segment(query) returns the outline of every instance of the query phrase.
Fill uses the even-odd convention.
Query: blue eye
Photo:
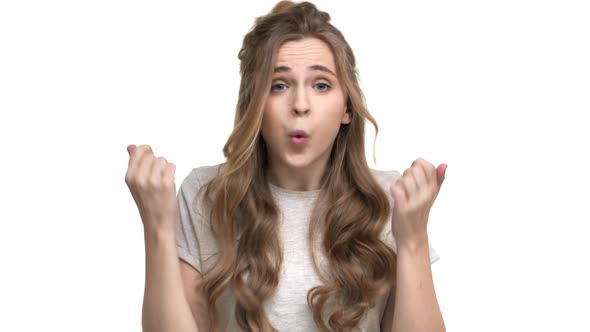
[[[327,91],[331,88],[328,84],[324,83],[319,83],[315,85],[320,87],[320,91]]]
[[[272,85],[271,90],[272,91],[282,91],[285,89],[276,89],[276,87],[284,87],[286,90],[286,85],[281,83],[276,84]]]

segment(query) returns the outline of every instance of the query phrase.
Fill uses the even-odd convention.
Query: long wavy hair
[[[254,26],[245,36],[239,53],[241,81],[235,115],[234,127],[223,149],[226,160],[219,168],[218,174],[206,185],[204,205],[210,210],[210,221],[220,249],[215,265],[203,274],[202,289],[207,299],[214,330],[219,330],[217,302],[229,287],[236,296],[235,315],[238,325],[246,331],[275,331],[263,309],[263,304],[273,293],[278,285],[283,257],[279,235],[279,211],[271,193],[266,173],[268,163],[266,146],[260,132],[264,106],[271,87],[272,73],[279,47],[285,42],[308,37],[318,38],[329,46],[335,58],[337,73],[347,99],[347,110],[352,116],[351,123],[342,125],[335,140],[311,217],[309,231],[309,250],[316,272],[322,280],[322,285],[309,289],[307,300],[316,324],[321,331],[349,331],[358,325],[369,308],[374,305],[376,298],[394,287],[396,256],[392,249],[381,240],[380,236],[391,212],[388,196],[373,176],[365,157],[365,119],[373,124],[377,137],[378,125],[368,111],[358,81],[358,73],[353,52],[341,32],[330,23],[330,15],[317,9],[311,2],[280,1],[267,15],[256,17]],[[318,264],[318,253],[324,255],[326,264]],[[316,238],[322,240],[317,248],[313,247]]]

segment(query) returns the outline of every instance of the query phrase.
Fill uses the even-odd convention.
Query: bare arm
[[[193,317],[193,309],[194,297],[189,299],[195,292],[184,288],[197,285],[201,278],[190,277],[181,266],[176,247],[175,227],[178,215],[178,199],[175,188],[174,175],[176,168],[175,164],[169,162],[163,157],[156,157],[149,145],[136,146],[133,144],[126,146],[130,156],[128,169],[125,175],[125,181],[138,208],[144,228],[145,254],[146,263],[144,296],[142,311],[142,329],[146,332],[189,332],[208,331],[207,326],[202,324],[203,319]]]
[[[200,330],[205,331],[212,331],[212,327],[210,323],[209,312],[206,297],[200,289],[202,281],[202,274],[192,266],[179,258],[181,273],[183,281],[186,299],[188,300],[193,316],[195,319]]]
[[[428,243],[427,241],[421,245],[400,247],[397,254],[397,268],[396,272],[397,286],[391,293],[382,321],[382,330],[389,332],[423,332],[446,331],[443,319],[436,296],[432,276]]]
[[[188,301],[185,295],[185,291],[181,274],[181,267],[176,248],[174,233],[160,232],[144,229],[146,256],[146,272],[144,296],[142,312],[142,327],[144,332],[198,332],[197,323],[194,318]]]

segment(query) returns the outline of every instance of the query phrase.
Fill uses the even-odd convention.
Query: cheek
[[[324,115],[325,121],[328,121],[332,123],[340,123],[344,114],[345,110],[345,104],[341,93],[338,92],[333,94],[326,98],[322,98],[317,100],[317,109],[321,109]]]
[[[263,137],[267,137],[267,138],[271,136],[273,132],[272,128],[276,126],[275,121],[276,123],[275,114],[270,110],[272,109],[265,109],[263,115],[263,117],[261,125],[261,130],[260,130]]]
[[[322,140],[327,143],[333,141],[337,135],[339,131],[341,126],[341,122],[342,112],[333,112],[327,116],[323,120],[323,122],[320,127],[324,129],[319,132],[321,132]]]
[[[343,117],[345,113],[344,109],[344,105],[340,106],[339,103],[335,103],[325,108],[324,111],[325,116],[323,118],[324,125],[331,128],[339,128],[342,122]],[[337,104],[339,106],[333,106]]]

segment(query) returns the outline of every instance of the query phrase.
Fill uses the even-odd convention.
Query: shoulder
[[[385,189],[387,189],[396,181],[402,176],[401,173],[395,170],[379,170],[371,168],[370,169],[370,170],[373,175],[373,176],[378,183]]]
[[[193,168],[186,178],[191,181],[196,181],[202,183],[206,183],[213,179],[218,173],[221,164],[214,165],[208,165],[200,166]]]
[[[186,175],[182,181],[181,186],[182,191],[187,192],[197,192],[201,187],[205,185],[213,179],[218,173],[219,168],[220,164],[215,165],[211,165],[199,166],[194,168]]]
[[[204,212],[203,207],[204,202],[203,200],[205,187],[217,174],[220,165],[207,165],[193,168],[183,179],[178,189],[178,198],[182,200],[185,205],[194,213],[201,214]]]

